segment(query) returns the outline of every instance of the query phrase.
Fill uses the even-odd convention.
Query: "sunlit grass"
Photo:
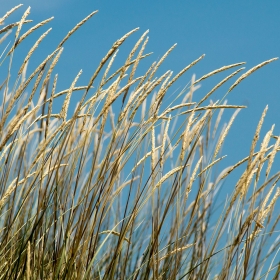
[[[132,30],[114,43],[93,74],[87,85],[77,86],[82,70],[78,72],[69,89],[57,92],[56,85],[59,78],[54,69],[63,51],[64,42],[97,12],[92,13],[73,28],[56,48],[27,76],[28,63],[43,40],[47,40],[49,30],[39,36],[37,42],[30,42],[30,50],[26,55],[20,52],[20,42],[29,39],[33,31],[49,23],[52,18],[43,21],[23,33],[23,29],[31,24],[28,18],[30,10],[26,10],[19,21],[5,26],[4,22],[20,5],[0,18],[1,68],[7,67],[6,77],[1,76],[0,141],[0,279],[246,279],[278,279],[280,273],[279,258],[279,214],[275,208],[280,191],[277,185],[280,175],[280,171],[270,175],[275,157],[280,147],[280,138],[273,134],[274,124],[261,140],[260,133],[268,108],[264,110],[252,139],[252,145],[247,157],[230,166],[223,166],[223,155],[221,149],[237,115],[245,106],[227,105],[226,96],[244,79],[260,68],[276,59],[271,59],[259,64],[238,77],[244,62],[224,66],[197,79],[194,74],[187,86],[170,100],[166,96],[173,84],[205,56],[200,56],[177,74],[169,70],[157,78],[157,71],[176,45],[171,47],[162,58],[151,65],[142,76],[138,76],[137,67],[147,56],[145,49],[148,39],[146,31],[138,40],[121,67],[115,73],[111,70],[119,48],[137,29]],[[193,95],[203,81],[227,70],[233,72],[228,75],[200,100],[193,100]],[[220,190],[225,180],[237,167],[243,174],[229,190],[226,196]],[[220,101],[211,101],[212,94],[223,85],[228,85],[228,90]],[[72,95],[77,92],[82,96],[73,114],[68,113]],[[22,65],[17,70],[13,65],[13,54],[19,51],[22,56]],[[226,125],[223,120],[223,110],[232,110],[232,116]],[[15,37],[10,44],[6,43],[12,29]],[[11,84],[10,73],[17,76],[15,83]],[[54,113],[54,106],[60,106],[60,113]],[[63,104],[57,103],[58,97],[63,97]]]

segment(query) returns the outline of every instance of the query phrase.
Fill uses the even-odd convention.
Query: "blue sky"
[[[174,43],[179,44],[162,66],[162,73],[170,69],[177,73],[185,66],[203,54],[207,54],[205,58],[180,79],[174,89],[182,89],[190,80],[193,73],[198,77],[224,65],[245,61],[247,70],[265,60],[280,56],[280,2],[272,0],[268,1],[130,1],[50,0],[46,1],[38,0],[0,0],[0,10],[2,15],[10,8],[20,3],[25,5],[10,18],[17,21],[27,7],[31,5],[31,13],[29,17],[36,23],[51,16],[55,17],[51,23],[34,33],[34,40],[49,27],[54,28],[33,57],[49,53],[72,27],[91,12],[95,10],[100,11],[78,31],[65,45],[64,53],[56,70],[59,74],[58,89],[68,88],[79,70],[83,68],[83,74],[80,80],[81,85],[86,83],[104,55],[115,41],[129,31],[140,26],[140,30],[127,41],[120,51],[118,60],[121,64],[138,38],[148,29],[150,39],[145,52],[154,52],[153,56],[146,61],[149,64],[163,55]],[[272,124],[276,124],[274,135],[280,135],[279,109],[280,97],[280,61],[278,60],[261,69],[242,82],[228,97],[228,104],[248,105],[248,108],[240,112],[229,134],[224,147],[224,154],[228,155],[226,164],[232,164],[244,157],[248,154],[255,129],[264,108],[268,105],[269,109],[262,131],[262,136],[269,130]],[[197,94],[201,97],[218,82],[231,72],[227,72],[218,75],[203,83]],[[213,96],[213,100],[220,98],[226,91],[231,84],[227,84],[220,92]],[[22,44],[22,49],[31,47],[27,44]],[[227,115],[228,119],[233,111]]]

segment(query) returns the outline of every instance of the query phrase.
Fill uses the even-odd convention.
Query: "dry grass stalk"
[[[257,181],[258,179],[259,178],[262,166],[263,166],[265,153],[267,149],[267,147],[271,139],[272,134],[274,129],[274,125],[273,125],[270,131],[268,131],[264,138],[263,142],[262,142],[260,150],[259,163],[258,170],[256,176]]]
[[[16,6],[11,9],[7,12],[6,13],[1,19],[0,17],[0,25],[3,25],[4,24],[4,20],[9,17],[12,13],[22,6],[24,4],[20,4]]]
[[[195,243],[193,244],[189,244],[183,247],[179,248],[176,249],[170,252],[166,255],[160,258],[159,261],[161,261],[165,259],[166,258],[178,253],[190,248],[191,247],[195,245]]]
[[[240,199],[244,198],[247,193],[248,190],[254,175],[257,173],[258,169],[256,168],[247,173],[245,173],[244,177],[246,177],[246,179],[241,181],[241,183],[237,185],[236,189],[240,189]]]
[[[211,168],[212,168],[213,164],[214,165],[226,157],[227,156],[223,156],[215,160],[202,170],[198,175],[199,176],[200,176],[204,173]]]
[[[269,60],[268,60],[261,63],[250,69],[239,78],[236,81],[229,89],[229,92],[233,90],[233,88],[234,88],[243,80],[254,72],[267,64],[268,64],[278,59],[279,58],[274,58]]]
[[[159,67],[162,63],[167,57],[176,46],[177,44],[175,43],[162,57],[155,65],[155,66],[152,71],[149,77],[148,82],[151,81],[154,76],[154,75]]]
[[[247,161],[251,158],[254,157],[259,154],[259,152],[255,152],[252,156],[253,157],[248,156],[238,162],[232,166],[228,168],[228,169],[221,178],[222,179],[223,179],[227,176],[235,169],[239,166]],[[270,149],[274,147],[272,146],[271,146],[267,148],[266,152],[270,150]],[[252,164],[249,165],[252,166]]]
[[[190,132],[190,128],[194,117],[195,112],[194,109],[191,113],[187,123],[186,128],[183,134],[182,141],[182,149],[180,155],[180,160],[182,161],[185,155],[185,151],[186,151],[188,145],[187,141],[189,137]]]
[[[87,90],[88,91],[90,87],[91,87],[93,83],[103,66],[107,61],[114,53],[123,43],[128,37],[139,29],[140,28],[136,28],[126,34],[121,38],[115,42],[104,58],[103,58],[101,62],[94,73],[89,82]],[[83,99],[82,100],[83,102]]]
[[[40,92],[41,93],[45,90],[47,85],[49,82],[51,73],[52,73],[54,68],[58,62],[61,55],[63,51],[63,48],[59,49],[58,50],[58,51],[53,60],[52,63],[51,63],[46,75],[42,84]]]
[[[61,91],[55,94],[54,95],[53,97],[54,99],[58,97],[68,93],[69,89],[67,89],[62,91]],[[78,91],[87,89],[87,86],[80,86],[79,87],[75,87],[74,86],[73,91]],[[50,98],[45,101],[47,102],[51,101],[50,100]],[[86,103],[83,105],[87,105],[87,103]]]
[[[1,45],[12,32],[10,29],[9,31],[4,34],[0,39],[0,43]],[[2,51],[2,55],[1,53],[0,58],[2,58],[2,56],[6,50],[6,48],[3,53]]]
[[[152,151],[151,151],[147,153],[146,154],[146,155],[137,162],[133,168],[132,167],[131,173],[133,173],[139,165],[143,163],[150,155],[151,157]],[[156,151],[162,147],[160,146],[159,146],[155,148],[154,151]]]
[[[225,129],[223,133],[220,137],[216,146],[216,147],[213,158],[215,161],[215,159],[218,154],[219,150],[220,150],[223,143],[227,134],[228,134],[229,130],[233,123],[233,122],[240,110],[241,109],[239,109],[235,111],[229,122],[229,123]]]
[[[151,84],[148,84],[148,81],[146,85],[149,85],[149,87],[145,89],[145,85],[144,87],[144,90],[145,92],[135,100],[135,107],[132,112],[130,117],[131,121],[134,117],[138,109],[151,92],[168,76],[169,72],[168,70],[166,73],[161,76],[161,77],[156,80],[151,82]]]
[[[257,142],[259,138],[261,128],[265,117],[268,109],[268,106],[266,106],[263,112],[260,120],[257,126],[257,127],[251,147],[248,161],[248,168],[250,165],[252,160],[252,156],[254,152],[256,145]]]
[[[140,60],[143,53],[146,45],[148,41],[149,37],[147,37],[142,46],[133,65],[132,70],[129,76],[128,83],[129,84],[132,80],[134,76],[135,72]],[[131,51],[126,61],[125,60],[125,65],[128,65],[139,46],[149,31],[148,29],[140,38],[136,43],[132,50]],[[129,88],[127,88],[124,94],[122,101],[122,103],[124,103],[127,95],[128,93]],[[125,67],[123,67],[121,75],[122,78],[124,74],[127,70],[129,66]]]
[[[138,65],[140,61],[143,56],[143,53],[148,42],[149,37],[147,37],[144,42],[137,56],[137,58],[136,58],[134,63],[133,64],[132,70],[129,77],[128,84],[131,81],[134,76]],[[142,42],[142,37],[144,38],[149,31],[148,29],[142,36],[139,41],[141,40]]]
[[[201,156],[196,165],[193,171],[189,181],[188,185],[186,189],[185,197],[187,198],[191,190],[197,174],[197,172],[201,164],[203,157],[204,156]]]
[[[162,84],[159,90],[154,103],[153,108],[152,106],[151,112],[153,112],[154,116],[157,116],[164,97],[167,91],[166,89],[166,85],[169,80],[173,74],[173,72],[171,71]]]
[[[27,262],[26,267],[27,265],[26,275],[26,279],[29,280],[31,279],[31,268],[30,270],[31,264],[31,252],[30,245],[30,241],[28,241],[27,248]]]
[[[107,231],[100,232],[100,234],[110,234],[118,236],[122,235],[119,233],[119,232],[107,230]],[[124,240],[130,244],[131,243],[128,238],[124,237]]]
[[[225,83],[234,76],[241,71],[245,69],[245,67],[243,67],[239,69],[234,72],[225,78],[215,86],[214,86],[212,90],[205,95],[197,104],[197,107],[212,95],[213,91],[214,92]]]
[[[34,31],[39,28],[51,21],[54,17],[50,17],[52,18],[49,18],[37,24],[31,28],[26,32],[16,41],[14,45],[9,51],[7,55],[10,55],[19,44],[25,39]]]
[[[16,30],[15,38],[17,39],[21,30],[23,23],[27,17],[30,13],[30,11],[31,7],[29,6],[23,15],[18,25],[17,32]]]
[[[114,73],[108,78],[106,79],[105,84],[107,83],[120,73],[121,73],[121,72],[125,66],[126,67],[127,67],[136,63],[137,59],[137,58],[133,60],[128,63],[128,64],[121,67]],[[149,54],[142,55],[140,58],[140,60],[141,60],[151,55],[153,53],[147,53]],[[143,76],[142,81],[143,79],[145,80]]]
[[[200,107],[188,110],[183,112],[179,114],[180,115],[178,116],[183,115],[193,112],[191,111],[196,111],[211,110],[230,108],[233,109],[240,109],[247,108],[246,106],[230,105],[217,105],[215,104],[214,106],[210,105],[208,106]],[[159,116],[162,117],[162,116],[163,115]]]
[[[189,103],[185,103],[173,106],[173,107],[166,109],[162,115],[161,116],[165,115],[175,110],[180,109],[184,107],[186,107],[191,106],[196,104],[195,102],[191,102]]]
[[[47,63],[59,50],[56,50],[49,55],[47,57],[33,72],[25,82],[25,83],[20,85],[13,97],[13,98],[10,103],[9,103],[5,113],[0,124],[0,134],[2,128],[5,123],[6,119],[11,111],[16,100],[20,97],[23,92],[27,87],[31,81],[40,70],[40,72],[39,76],[43,75],[42,69],[43,70]],[[31,95],[29,99],[30,103],[33,96],[33,95]],[[38,84],[40,81],[40,79],[38,79]],[[38,88],[34,86],[34,89]]]
[[[19,76],[22,72],[26,64],[29,60],[31,56],[34,52],[41,42],[47,35],[52,29],[53,28],[49,28],[45,33],[43,33],[35,43],[26,56],[22,65],[18,73]]]
[[[237,63],[225,66],[224,66],[209,73],[203,76],[194,82],[194,84],[196,84],[205,79],[209,78],[209,77],[221,72],[229,69],[235,67],[245,64],[245,62],[240,62],[242,63]],[[240,71],[239,69],[238,71]]]
[[[59,44],[57,48],[58,49],[60,49],[65,42],[70,38],[72,34],[76,31],[89,19],[99,11],[94,11],[91,13],[85,18],[81,21],[70,31],[68,33],[65,37]]]
[[[79,78],[82,73],[82,70],[79,71],[79,72],[72,83],[67,94],[65,99],[60,113],[61,117],[65,123],[65,120],[66,122],[68,108],[70,103],[70,99],[74,88]]]
[[[160,153],[160,165],[162,169],[163,165],[164,159],[163,160],[165,149],[165,144],[167,139],[168,131],[171,119],[171,115],[170,115],[166,124],[163,136],[161,148]]]
[[[165,181],[174,174],[184,168],[184,166],[179,166],[171,170],[160,179],[160,180],[156,185],[154,189],[156,189],[160,187],[164,181]]]
[[[155,128],[156,127],[152,126],[151,131],[151,141],[152,145],[151,156],[151,166],[152,170],[154,170],[156,166],[156,154],[155,147],[156,149],[155,142],[156,144],[155,137]]]
[[[51,93],[51,96],[49,100],[48,109],[47,119],[46,126],[46,131],[45,135],[47,138],[47,136],[49,129],[50,118],[52,114],[52,111],[53,101],[55,93],[56,87],[58,76],[58,74],[56,74],[54,80]],[[60,117],[60,113],[58,116]],[[73,92],[73,89],[72,90]]]
[[[278,149],[279,149],[280,141],[280,137],[278,137],[276,143],[275,143],[272,151],[269,155],[269,160],[265,175],[266,175],[267,178],[269,174],[273,163]]]
[[[16,183],[18,179],[17,176],[11,183],[8,187],[6,191],[0,200],[0,209],[1,211],[3,207],[8,199],[12,194],[16,188],[15,182]]]
[[[20,22],[15,22],[17,23],[13,23],[6,26],[0,30],[0,34],[1,34],[10,30],[15,27],[19,25]],[[34,22],[31,20],[26,20],[22,23],[24,24]]]
[[[106,78],[110,69],[111,69],[111,65],[112,66],[115,59],[117,55],[119,50],[116,50],[109,62],[107,68],[106,68],[100,84],[99,90],[101,90],[101,89],[106,83]],[[98,92],[96,95],[98,96]]]
[[[208,73],[198,80],[192,75],[191,84],[174,96],[168,106],[163,102],[171,85],[187,70],[201,60],[202,56],[186,67],[173,78],[170,69],[158,78],[154,78],[160,66],[174,48],[169,49],[158,62],[152,63],[143,76],[137,76],[140,61],[151,54],[143,54],[148,40],[146,31],[135,43],[121,67],[109,76],[113,64],[120,45],[138,29],[133,30],[114,43],[93,73],[87,85],[75,87],[80,72],[68,89],[56,93],[57,75],[51,78],[62,51],[62,46],[81,25],[97,12],[93,12],[70,31],[55,50],[32,71],[30,77],[26,76],[28,58],[20,70],[13,86],[9,77],[15,70],[10,66],[0,90],[4,92],[0,126],[0,197],[1,218],[0,243],[0,274],[0,279],[50,279],[100,279],[206,279],[218,274],[220,279],[247,277],[255,278],[265,266],[271,267],[269,256],[278,252],[277,241],[275,237],[279,224],[279,215],[275,217],[280,190],[275,188],[280,178],[280,172],[270,175],[276,161],[280,138],[273,135],[273,126],[263,139],[260,150],[254,152],[267,107],[264,112],[258,125],[249,155],[230,167],[223,166],[220,173],[220,162],[224,157],[216,159],[237,111],[217,138],[216,132],[220,130],[224,110],[245,107],[224,104],[220,101],[210,101],[209,105],[200,107],[218,88],[243,69],[240,69],[225,78],[195,103],[194,91],[198,88],[195,84],[215,74],[240,64],[232,64]],[[20,37],[19,31],[26,22],[27,11],[21,21],[9,25],[0,30],[6,36],[13,27],[18,26],[18,37],[10,54],[21,51],[21,41],[51,19],[44,20],[31,28]],[[224,178],[237,168],[243,168],[231,196],[217,199]],[[81,90],[85,91],[73,114],[69,115],[71,93]],[[60,114],[56,112],[59,97],[66,94]],[[263,230],[273,230],[263,238],[258,233]],[[213,124],[213,112],[221,110]],[[276,243],[266,251],[267,241]],[[275,144],[269,146],[270,138],[276,138]],[[231,186],[233,180],[228,180],[226,185]],[[218,206],[221,200],[225,203],[223,207]],[[267,170],[261,170],[266,161]],[[122,112],[116,110],[121,103]],[[250,69],[247,76],[257,69]],[[94,81],[98,81],[98,86],[93,87]],[[216,264],[222,258],[225,262]],[[180,99],[187,89],[189,92]],[[151,164],[145,161],[150,157]],[[246,193],[251,196],[247,201]],[[248,160],[248,165],[242,166]]]
[[[214,139],[216,134],[216,132],[218,128],[219,124],[221,120],[222,114],[223,116],[224,108],[223,108],[220,110],[219,111],[215,124],[212,135],[212,139]],[[227,100],[225,100],[223,104],[224,105],[228,104],[227,103]]]
[[[188,70],[196,64],[205,57],[205,54],[204,54],[190,64],[180,71],[168,84],[166,88],[167,89],[181,76]]]
[[[260,223],[264,223],[264,221],[267,216],[271,211],[280,195],[280,188],[277,188],[277,190],[274,196],[271,200],[271,201],[268,206],[264,209],[268,201],[270,195],[271,195],[273,188],[270,189],[272,190],[268,193],[267,197],[264,202],[262,208],[261,213],[259,219],[262,222]]]
[[[135,101],[134,98],[138,96],[140,92],[141,93],[142,92],[145,85],[145,84],[143,85],[134,92],[130,97],[125,107],[121,113],[120,113],[119,117],[118,122],[121,122],[123,119],[127,114],[133,105],[133,101]],[[137,98],[140,99],[140,97]]]

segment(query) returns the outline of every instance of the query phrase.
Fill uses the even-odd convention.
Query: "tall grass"
[[[204,57],[199,57],[177,74],[169,71],[156,78],[156,72],[175,46],[171,47],[162,58],[151,65],[142,76],[138,76],[137,66],[149,55],[144,52],[148,39],[146,31],[138,40],[120,69],[113,73],[111,69],[119,48],[137,29],[131,31],[115,42],[92,75],[87,85],[77,86],[81,70],[68,88],[57,93],[56,86],[59,77],[53,73],[62,53],[64,44],[80,27],[97,12],[92,13],[73,28],[55,49],[27,76],[27,66],[33,54],[48,34],[49,30],[42,34],[35,43],[30,41],[30,50],[23,59],[20,69],[13,68],[13,55],[20,49],[22,40],[28,40],[33,31],[49,23],[52,18],[43,21],[23,33],[22,29],[30,24],[28,17],[30,10],[26,10],[18,22],[4,26],[4,21],[21,6],[17,6],[1,18],[1,67],[7,67],[6,77],[1,76],[0,154],[0,279],[239,279],[278,279],[280,274],[279,255],[279,213],[275,208],[280,191],[276,186],[280,177],[280,171],[270,174],[276,154],[280,148],[280,138],[273,134],[274,125],[261,140],[260,134],[267,110],[266,106],[260,119],[247,156],[231,166],[223,166],[222,146],[237,114],[244,106],[228,105],[225,98],[245,78],[274,59],[263,62],[239,76],[243,63],[228,65],[213,71],[197,79],[193,76],[189,84],[171,100],[166,96],[172,85]],[[193,101],[193,96],[201,81],[229,69],[233,73],[228,75],[200,100]],[[243,174],[234,185],[226,185],[227,195],[222,190],[228,176],[238,168]],[[225,83],[229,89],[220,101],[211,101],[212,94]],[[72,95],[78,92],[81,98],[72,115],[68,113]],[[231,110],[232,116],[227,125],[222,122],[224,110]],[[15,38],[11,44],[6,43],[10,30],[14,30]],[[17,73],[16,81],[11,85],[10,73]],[[63,104],[58,103],[58,97],[63,97]],[[60,106],[60,112],[55,114],[55,107]]]

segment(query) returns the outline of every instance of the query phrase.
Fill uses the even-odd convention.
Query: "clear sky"
[[[162,66],[162,71],[172,70],[176,73],[201,55],[206,53],[206,57],[179,80],[176,86],[182,89],[190,80],[193,73],[199,77],[208,72],[228,64],[245,61],[247,70],[265,60],[280,56],[280,1],[273,0],[267,1],[205,1],[132,1],[124,0],[120,1],[66,0],[0,0],[0,11],[3,15],[8,9],[20,3],[25,5],[12,16],[11,20],[18,20],[29,4],[32,9],[29,17],[36,23],[51,16],[55,17],[51,23],[34,33],[34,40],[49,27],[54,27],[49,36],[42,44],[41,49],[34,55],[49,54],[72,27],[91,12],[95,10],[99,10],[98,14],[91,19],[66,43],[64,52],[56,71],[60,74],[58,88],[68,88],[79,70],[83,68],[83,74],[80,80],[81,84],[86,84],[89,78],[114,41],[135,27],[140,27],[139,31],[130,38],[125,44],[120,52],[120,63],[137,40],[148,28],[150,38],[146,52],[153,51],[153,56],[147,60],[149,64],[163,55],[174,43],[179,44]],[[261,135],[268,131],[273,123],[277,124],[273,134],[280,135],[279,105],[280,101],[280,59],[262,68],[240,84],[228,97],[228,104],[248,105],[248,108],[240,112],[229,134],[223,150],[228,156],[226,163],[230,165],[244,157],[248,154],[255,129],[264,108],[268,103],[269,109]],[[200,97],[231,72],[227,72],[218,75],[203,84],[197,93]],[[219,91],[222,96],[231,84],[228,84]],[[214,101],[221,96],[217,94],[212,97]],[[22,47],[28,49],[29,45],[24,43]],[[229,117],[234,111],[230,111]]]

